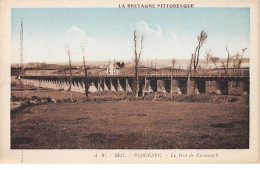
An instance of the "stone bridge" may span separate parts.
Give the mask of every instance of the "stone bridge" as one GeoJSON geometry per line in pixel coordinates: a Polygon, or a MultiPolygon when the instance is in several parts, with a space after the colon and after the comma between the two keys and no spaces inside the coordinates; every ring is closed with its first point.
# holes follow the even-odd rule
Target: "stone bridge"
{"type": "MultiPolygon", "coordinates": [[[[190,75],[190,81],[188,81],[188,75],[175,75],[163,74],[161,75],[147,74],[145,75],[139,75],[139,94],[142,94],[156,92],[178,94],[221,94],[244,95],[249,94],[249,75],[190,75]]],[[[134,76],[130,75],[129,76],[123,75],[104,75],[100,76],[88,76],[87,79],[89,85],[88,92],[105,91],[126,91],[130,92],[134,90],[135,85],[134,76]]],[[[59,90],[68,90],[70,86],[70,78],[68,75],[46,76],[33,76],[25,75],[21,77],[21,82],[25,85],[30,85],[43,88],[49,88],[59,90]]],[[[85,93],[85,84],[84,86],[85,76],[72,76],[71,91],[85,93]]]]}

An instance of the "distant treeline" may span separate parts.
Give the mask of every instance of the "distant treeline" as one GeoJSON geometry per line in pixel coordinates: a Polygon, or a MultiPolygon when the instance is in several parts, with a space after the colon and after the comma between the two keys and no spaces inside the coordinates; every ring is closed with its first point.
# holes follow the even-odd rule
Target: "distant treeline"
{"type": "MultiPolygon", "coordinates": [[[[69,69],[69,66],[64,64],[65,65],[55,64],[48,64],[44,62],[29,62],[31,63],[24,64],[24,66],[23,67],[27,69],[31,69],[48,70],[64,70],[69,69]]],[[[72,69],[78,69],[83,68],[83,65],[72,65],[72,69]]],[[[14,67],[18,68],[21,66],[18,64],[13,65],[11,66],[14,67]]],[[[92,66],[88,68],[99,68],[101,68],[97,66],[95,67],[95,66],[92,66]]]]}

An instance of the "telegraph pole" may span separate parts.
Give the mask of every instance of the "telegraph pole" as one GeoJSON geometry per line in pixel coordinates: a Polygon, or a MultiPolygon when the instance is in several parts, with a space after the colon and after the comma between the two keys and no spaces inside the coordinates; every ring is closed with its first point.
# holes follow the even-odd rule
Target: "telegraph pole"
{"type": "Polygon", "coordinates": [[[23,71],[23,18],[21,18],[20,33],[20,64],[19,68],[20,66],[19,71],[19,79],[21,75],[22,75],[23,71]]]}

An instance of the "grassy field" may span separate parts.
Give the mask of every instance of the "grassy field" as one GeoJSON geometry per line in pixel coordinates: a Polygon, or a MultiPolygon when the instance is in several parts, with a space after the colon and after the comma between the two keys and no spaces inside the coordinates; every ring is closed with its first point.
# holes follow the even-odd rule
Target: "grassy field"
{"type": "Polygon", "coordinates": [[[20,110],[11,118],[11,149],[18,149],[89,149],[155,149],[204,149],[249,148],[249,108],[247,104],[239,101],[214,103],[204,102],[203,103],[193,102],[159,101],[146,100],[134,101],[122,100],[120,101],[92,102],[58,103],[51,103],[32,106],[20,110]]]}

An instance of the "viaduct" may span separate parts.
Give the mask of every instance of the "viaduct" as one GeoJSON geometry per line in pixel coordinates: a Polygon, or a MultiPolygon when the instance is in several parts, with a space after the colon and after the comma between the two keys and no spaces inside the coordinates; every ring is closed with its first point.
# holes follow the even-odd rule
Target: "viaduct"
{"type": "MultiPolygon", "coordinates": [[[[249,95],[249,75],[204,75],[192,75],[188,78],[187,74],[183,75],[177,74],[172,75],[166,74],[157,75],[153,74],[145,74],[143,75],[139,75],[139,94],[142,94],[156,92],[179,94],[221,94],[228,95],[226,94],[237,95],[249,95]]],[[[130,92],[134,90],[134,76],[130,75],[102,75],[98,76],[92,75],[93,76],[88,76],[89,92],[104,91],[126,91],[130,92]]],[[[61,89],[68,90],[70,85],[70,77],[66,75],[46,76],[36,76],[23,75],[21,78],[21,82],[25,85],[30,85],[38,87],[55,89],[57,90],[61,89]]],[[[85,78],[84,76],[72,76],[71,91],[85,93],[85,88],[84,84],[85,78]]]]}

